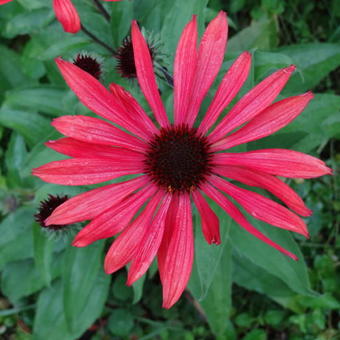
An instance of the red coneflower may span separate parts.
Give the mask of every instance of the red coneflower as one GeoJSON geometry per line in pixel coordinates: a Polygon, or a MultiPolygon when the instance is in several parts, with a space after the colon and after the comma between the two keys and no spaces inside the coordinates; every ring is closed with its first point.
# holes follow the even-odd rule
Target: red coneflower
{"type": "Polygon", "coordinates": [[[77,54],[73,60],[73,64],[90,74],[98,80],[100,80],[102,73],[102,65],[98,58],[91,55],[87,53],[79,53],[81,54],[77,54]]]}
{"type": "Polygon", "coordinates": [[[50,163],[33,170],[33,174],[48,182],[65,185],[89,185],[114,179],[121,176],[140,174],[136,178],[94,189],[74,197],[58,207],[44,223],[48,224],[64,224],[92,220],[75,238],[73,245],[83,247],[97,240],[119,234],[105,257],[105,271],[111,273],[130,263],[127,285],[132,284],[145,273],[156,255],[163,289],[163,306],[168,309],[179,299],[189,280],[194,256],[194,250],[191,200],[195,204],[201,217],[203,233],[208,243],[220,243],[219,221],[204,195],[214,200],[244,229],[294,260],[296,256],[272,241],[250,224],[230,198],[237,202],[254,217],[277,227],[308,235],[305,223],[294,212],[307,217],[311,212],[296,193],[276,176],[310,178],[332,173],[321,160],[299,152],[281,149],[273,149],[236,153],[228,150],[234,146],[268,136],[286,125],[301,113],[313,96],[309,93],[287,98],[272,104],[294,70],[293,66],[279,70],[265,79],[238,101],[224,118],[209,132],[220,115],[236,95],[246,79],[250,68],[251,55],[247,52],[241,54],[226,73],[199,127],[193,127],[202,102],[222,65],[227,39],[227,21],[225,12],[221,12],[208,26],[197,49],[197,24],[195,16],[186,26],[179,41],[174,64],[174,123],[170,123],[158,91],[148,46],[136,23],[132,23],[132,38],[137,76],[141,89],[151,108],[157,122],[153,122],[133,97],[119,85],[110,84],[110,92],[94,78],[71,63],[57,59],[57,64],[67,83],[84,105],[102,117],[124,128],[128,133],[105,121],[87,116],[66,116],[55,119],[51,125],[68,137],[46,143],[49,147],[73,158],[50,163]],[[288,208],[261,195],[230,183],[225,177],[253,186],[265,189],[278,197],[288,208]]]}

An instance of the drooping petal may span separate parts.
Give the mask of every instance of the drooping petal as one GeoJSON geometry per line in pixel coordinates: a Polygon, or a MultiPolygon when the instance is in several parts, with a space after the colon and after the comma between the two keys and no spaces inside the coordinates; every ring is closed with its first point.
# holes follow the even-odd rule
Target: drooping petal
{"type": "Polygon", "coordinates": [[[51,215],[46,219],[45,223],[46,225],[57,224],[69,224],[92,219],[108,209],[119,203],[125,198],[148,183],[148,180],[146,176],[141,176],[134,179],[121,183],[117,183],[94,189],[83,193],[69,199],[64,203],[55,209],[51,215]]]}
{"type": "Polygon", "coordinates": [[[195,73],[197,64],[197,38],[198,34],[197,29],[197,21],[196,16],[193,16],[192,20],[186,25],[180,38],[177,48],[174,63],[174,121],[176,125],[183,124],[185,121],[191,98],[195,73]]]}
{"type": "Polygon", "coordinates": [[[221,153],[215,154],[214,162],[217,165],[225,166],[232,165],[245,167],[253,170],[269,174],[292,178],[313,178],[332,173],[332,170],[326,166],[324,162],[312,156],[297,151],[282,149],[264,149],[249,152],[231,153],[221,153]]]}
{"type": "Polygon", "coordinates": [[[153,69],[153,65],[148,46],[140,30],[136,21],[133,21],[131,30],[131,34],[134,54],[134,58],[136,69],[138,81],[142,91],[150,106],[157,120],[161,127],[167,127],[169,123],[164,106],[159,93],[157,84],[153,69]]]}
{"type": "Polygon", "coordinates": [[[93,159],[110,158],[113,162],[117,161],[121,161],[123,159],[132,162],[138,162],[140,165],[144,157],[141,153],[126,149],[121,148],[117,148],[107,145],[93,144],[84,142],[71,138],[66,138],[62,138],[58,140],[52,140],[45,143],[46,146],[58,152],[71,157],[80,158],[88,158],[93,159]]]}
{"type": "Polygon", "coordinates": [[[307,227],[302,219],[281,205],[255,192],[240,188],[216,176],[210,176],[209,182],[217,188],[230,196],[234,199],[250,214],[255,218],[263,221],[269,224],[304,235],[305,237],[309,237],[307,227]]]}
{"type": "Polygon", "coordinates": [[[268,107],[243,127],[232,134],[216,142],[212,147],[213,152],[223,150],[268,136],[274,133],[290,123],[293,120],[301,113],[313,97],[313,93],[309,92],[302,95],[287,98],[273,104],[268,107]]]}
{"type": "Polygon", "coordinates": [[[236,103],[230,111],[222,120],[209,136],[212,143],[216,142],[234,129],[253,118],[271,104],[283,88],[289,79],[295,68],[295,66],[291,66],[277,71],[265,79],[252,89],[236,103]]]}
{"type": "Polygon", "coordinates": [[[53,7],[56,17],[63,27],[64,31],[70,33],[77,33],[81,28],[81,24],[80,19],[78,13],[71,0],[53,0],[53,7]]]}
{"type": "Polygon", "coordinates": [[[95,218],[85,227],[78,233],[73,242],[72,245],[78,247],[84,247],[98,240],[111,237],[117,234],[126,228],[132,219],[143,205],[147,202],[147,200],[157,192],[157,187],[150,185],[152,186],[146,186],[136,193],[125,197],[122,201],[108,209],[100,215],[95,218]]]}
{"type": "Polygon", "coordinates": [[[218,73],[223,61],[227,41],[228,31],[227,17],[225,12],[220,11],[216,18],[210,22],[202,38],[199,48],[197,65],[190,105],[185,123],[192,127],[198,113],[203,100],[218,73]]]}
{"type": "Polygon", "coordinates": [[[0,0],[0,5],[6,4],[7,3],[13,0],[0,0]]]}
{"type": "Polygon", "coordinates": [[[215,173],[251,186],[262,188],[270,192],[277,197],[283,202],[291,209],[297,213],[303,216],[311,216],[312,211],[308,209],[305,205],[303,201],[296,192],[285,183],[279,179],[273,176],[266,174],[235,166],[227,166],[225,167],[216,167],[214,170],[215,173]]]}
{"type": "Polygon", "coordinates": [[[65,61],[58,57],[55,61],[60,71],[66,82],[71,89],[77,96],[83,105],[100,116],[111,121],[129,131],[130,131],[139,136],[139,131],[136,127],[135,123],[129,119],[129,114],[125,108],[120,103],[113,94],[108,91],[98,80],[85,71],[81,69],[72,63],[65,61]]]}
{"type": "Polygon", "coordinates": [[[205,199],[199,191],[200,190],[196,190],[192,192],[192,197],[201,217],[201,221],[202,231],[204,236],[206,240],[209,244],[219,244],[221,243],[219,223],[219,220],[215,213],[211,208],[205,199]]]}
{"type": "Polygon", "coordinates": [[[124,266],[133,259],[134,255],[140,246],[144,235],[144,230],[149,227],[152,223],[153,216],[159,202],[164,194],[162,192],[158,192],[150,201],[141,213],[116,239],[111,246],[105,257],[104,269],[107,274],[111,274],[124,266]]]}
{"type": "Polygon", "coordinates": [[[129,270],[128,276],[127,285],[132,285],[136,281],[143,276],[151,264],[153,260],[156,255],[161,243],[163,236],[164,230],[165,220],[169,207],[171,200],[171,194],[166,194],[160,204],[157,213],[149,227],[144,229],[144,233],[139,246],[134,256],[131,264],[129,270]]]}
{"type": "Polygon", "coordinates": [[[230,68],[222,80],[208,109],[203,119],[198,128],[198,133],[205,134],[212,126],[214,124],[221,113],[230,103],[234,98],[240,89],[243,85],[248,76],[251,64],[251,54],[248,52],[243,52],[235,61],[230,68]]]}
{"type": "Polygon", "coordinates": [[[139,139],[102,120],[95,118],[81,115],[73,116],[69,116],[65,116],[59,117],[53,120],[51,124],[53,126],[60,132],[65,135],[84,142],[100,144],[126,148],[140,152],[144,152],[146,148],[146,144],[139,139]]]}
{"type": "Polygon", "coordinates": [[[296,256],[271,240],[266,236],[249,223],[247,219],[243,215],[237,207],[220,192],[208,183],[205,183],[201,188],[203,192],[221,206],[231,218],[248,232],[267,244],[281,252],[285,255],[290,257],[295,260],[299,259],[296,256]]]}
{"type": "Polygon", "coordinates": [[[141,165],[134,160],[127,160],[125,158],[123,163],[122,159],[114,160],[109,158],[103,159],[90,159],[78,158],[76,159],[69,159],[51,162],[32,170],[32,174],[47,182],[56,184],[67,185],[87,185],[99,183],[130,174],[137,174],[141,172],[141,165]]]}
{"type": "Polygon", "coordinates": [[[141,134],[148,140],[155,134],[159,131],[158,130],[152,121],[141,106],[133,96],[126,90],[121,86],[112,82],[109,87],[111,91],[114,95],[116,100],[118,100],[122,106],[126,108],[127,113],[128,113],[131,120],[138,126],[139,132],[141,134]]]}
{"type": "Polygon", "coordinates": [[[191,211],[190,198],[188,194],[180,194],[178,198],[178,208],[173,219],[172,234],[169,240],[169,236],[166,236],[165,242],[161,244],[158,255],[160,276],[161,278],[163,289],[163,308],[170,308],[179,299],[185,288],[189,280],[192,268],[194,249],[194,245],[192,225],[192,215],[191,211]]]}

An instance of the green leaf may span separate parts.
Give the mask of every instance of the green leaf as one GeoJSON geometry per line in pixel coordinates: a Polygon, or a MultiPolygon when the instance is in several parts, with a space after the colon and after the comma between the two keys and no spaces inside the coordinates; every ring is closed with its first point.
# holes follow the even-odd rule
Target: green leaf
{"type": "Polygon", "coordinates": [[[45,139],[52,129],[48,120],[37,113],[36,112],[32,112],[13,109],[7,106],[3,105],[0,111],[0,123],[6,127],[14,130],[22,135],[26,140],[29,145],[32,146],[41,141],[45,139]]]}
{"type": "MultiPolygon", "coordinates": [[[[15,262],[11,262],[6,265],[2,273],[1,288],[3,293],[12,301],[17,301],[23,297],[30,295],[40,290],[46,286],[46,282],[38,269],[34,264],[34,261],[29,259],[30,260],[26,260],[15,262]]],[[[60,275],[61,269],[61,255],[56,255],[51,263],[51,276],[53,279],[60,275]]]]}
{"type": "MultiPolygon", "coordinates": [[[[14,108],[23,109],[31,111],[42,112],[53,116],[58,115],[65,114],[65,109],[63,103],[65,95],[68,93],[66,90],[50,86],[46,86],[42,87],[23,89],[17,89],[7,92],[6,97],[6,104],[14,108]]],[[[69,114],[72,112],[66,112],[69,114]]]]}
{"type": "Polygon", "coordinates": [[[222,337],[228,330],[228,322],[231,306],[231,295],[232,273],[231,249],[230,240],[225,240],[225,245],[223,248],[222,258],[219,262],[217,270],[209,289],[204,300],[199,302],[205,313],[209,324],[214,334],[222,337]]]}
{"type": "Polygon", "coordinates": [[[141,278],[132,285],[133,293],[133,299],[132,304],[137,304],[135,303],[139,302],[142,297],[144,284],[146,277],[146,275],[143,275],[141,278]]]}
{"type": "Polygon", "coordinates": [[[278,52],[286,55],[292,59],[298,70],[291,78],[289,82],[283,91],[286,94],[294,94],[309,90],[316,86],[327,74],[339,66],[340,66],[340,44],[320,43],[311,43],[309,44],[305,44],[293,45],[282,47],[277,50],[278,52]]]}
{"type": "Polygon", "coordinates": [[[108,323],[108,327],[112,334],[123,337],[129,335],[133,327],[134,323],[134,316],[128,310],[124,309],[115,309],[111,314],[108,323]]]}
{"type": "Polygon", "coordinates": [[[7,182],[9,186],[15,187],[21,185],[21,177],[19,171],[22,168],[27,156],[27,152],[24,140],[21,135],[17,134],[18,133],[13,132],[10,140],[8,148],[6,152],[6,156],[5,160],[7,171],[7,182]]]}
{"type": "Polygon", "coordinates": [[[0,232],[1,236],[0,241],[0,271],[6,263],[31,257],[32,255],[33,244],[31,226],[32,228],[34,210],[30,207],[22,207],[7,216],[0,224],[0,232]]]}
{"type": "Polygon", "coordinates": [[[196,212],[194,216],[194,225],[196,226],[195,235],[195,259],[193,271],[189,284],[189,289],[196,299],[200,301],[204,300],[214,279],[215,275],[217,275],[226,245],[228,242],[228,236],[231,220],[225,216],[220,208],[216,206],[213,202],[209,202],[214,208],[220,218],[221,231],[222,235],[222,241],[220,245],[209,245],[204,238],[201,229],[201,221],[198,213],[196,212]]]}
{"type": "Polygon", "coordinates": [[[52,258],[54,245],[54,241],[48,239],[46,233],[43,232],[41,226],[35,223],[33,227],[33,239],[34,253],[35,263],[37,270],[40,274],[41,279],[46,285],[50,284],[52,277],[52,258]]]}
{"type": "MultiPolygon", "coordinates": [[[[230,236],[235,256],[246,259],[283,282],[293,291],[302,294],[309,295],[314,293],[311,290],[308,274],[307,267],[304,261],[303,256],[298,246],[288,231],[281,230],[277,228],[256,220],[247,215],[247,218],[254,226],[283,247],[298,256],[299,260],[295,261],[276,250],[248,233],[242,228],[235,223],[231,229],[230,236]]],[[[266,280],[265,276],[261,276],[257,275],[259,280],[263,281],[264,285],[266,280]]]]}
{"type": "MultiPolygon", "coordinates": [[[[85,308],[92,292],[96,284],[96,279],[101,270],[102,264],[102,253],[104,242],[101,241],[84,248],[79,248],[71,247],[67,249],[65,256],[63,279],[63,303],[66,322],[71,333],[76,331],[79,324],[79,315],[85,308]]],[[[90,315],[93,312],[89,310],[87,311],[90,315]]]]}
{"type": "Polygon", "coordinates": [[[42,29],[50,23],[54,18],[54,14],[51,8],[43,8],[39,9],[29,12],[25,12],[14,17],[9,21],[7,23],[5,33],[6,38],[12,38],[18,35],[21,35],[33,33],[42,29]]]}
{"type": "MultiPolygon", "coordinates": [[[[276,23],[274,19],[260,19],[262,20],[252,22],[250,26],[244,29],[235,35],[229,40],[228,45],[228,52],[237,52],[247,50],[254,48],[267,49],[274,47],[277,43],[277,27],[276,23]]],[[[281,53],[285,54],[284,52],[281,53]]]]}

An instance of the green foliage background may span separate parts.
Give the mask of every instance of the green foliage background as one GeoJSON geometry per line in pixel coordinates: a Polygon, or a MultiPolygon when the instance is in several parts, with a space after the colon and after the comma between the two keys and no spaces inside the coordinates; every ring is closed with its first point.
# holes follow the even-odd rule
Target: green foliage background
{"type": "MultiPolygon", "coordinates": [[[[300,260],[295,262],[253,238],[232,222],[218,207],[213,206],[221,221],[223,241],[221,246],[207,246],[200,232],[198,215],[194,216],[196,228],[195,265],[189,286],[178,304],[170,310],[161,309],[161,289],[155,264],[148,274],[131,288],[125,286],[125,270],[111,276],[105,275],[102,268],[104,250],[107,245],[103,240],[83,249],[71,248],[71,236],[52,240],[33,221],[33,216],[40,201],[50,193],[75,195],[87,188],[64,187],[43,183],[29,174],[32,168],[62,157],[45,147],[42,143],[59,136],[50,125],[51,118],[66,114],[90,114],[65,85],[54,64],[53,58],[60,56],[70,60],[78,51],[92,52],[103,57],[105,70],[104,83],[116,82],[128,88],[143,103],[138,86],[119,77],[115,69],[115,61],[108,51],[94,42],[81,32],[75,35],[65,34],[55,19],[50,0],[16,0],[0,7],[0,86],[1,190],[0,257],[1,285],[0,310],[0,338],[25,340],[120,339],[242,339],[246,340],[283,339],[339,339],[340,278],[339,273],[339,176],[329,176],[313,180],[288,182],[300,193],[314,213],[307,221],[312,237],[307,241],[295,235],[252,220],[255,225],[274,240],[299,256],[300,260]]],[[[340,54],[340,1],[276,0],[124,0],[119,3],[104,3],[111,16],[111,22],[107,23],[90,0],[74,0],[84,25],[114,49],[128,33],[131,20],[136,18],[141,26],[161,40],[165,66],[171,71],[173,55],[180,33],[192,14],[198,14],[200,29],[222,9],[227,11],[230,27],[230,38],[219,80],[235,58],[245,49],[254,54],[251,75],[242,90],[240,96],[273,71],[294,63],[299,68],[284,90],[281,98],[311,90],[317,94],[306,110],[291,124],[274,135],[248,144],[247,150],[270,147],[284,147],[306,152],[322,158],[335,170],[339,164],[340,114],[339,78],[340,54]]],[[[165,82],[159,81],[164,100],[171,113],[171,91],[165,82]]]]}

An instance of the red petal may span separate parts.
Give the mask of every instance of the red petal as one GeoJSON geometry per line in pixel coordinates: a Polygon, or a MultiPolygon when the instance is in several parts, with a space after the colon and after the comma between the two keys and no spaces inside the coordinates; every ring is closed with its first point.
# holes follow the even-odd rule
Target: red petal
{"type": "Polygon", "coordinates": [[[226,166],[231,165],[247,167],[253,170],[279,176],[295,178],[311,178],[333,173],[332,170],[326,166],[324,162],[316,158],[303,153],[291,150],[281,149],[264,149],[255,151],[236,153],[221,153],[215,154],[214,162],[218,165],[226,166]]]}
{"type": "Polygon", "coordinates": [[[147,270],[151,264],[153,260],[156,255],[161,243],[164,231],[165,220],[169,207],[171,200],[172,195],[168,194],[163,198],[158,209],[157,213],[152,222],[148,228],[144,229],[143,237],[131,263],[129,270],[128,276],[127,285],[131,285],[137,280],[142,277],[147,270]]]}
{"type": "Polygon", "coordinates": [[[0,5],[6,4],[7,3],[13,0],[0,0],[0,5]]]}
{"type": "Polygon", "coordinates": [[[78,158],[76,159],[68,159],[60,161],[51,162],[40,167],[32,170],[32,174],[40,178],[44,181],[51,183],[66,185],[87,185],[99,183],[130,174],[137,174],[142,172],[142,165],[132,159],[127,161],[125,158],[123,163],[122,159],[116,160],[108,158],[106,159],[86,159],[78,158]]]}
{"type": "MultiPolygon", "coordinates": [[[[192,225],[192,217],[190,199],[189,194],[181,194],[178,198],[178,210],[171,212],[174,214],[172,230],[171,236],[167,235],[162,243],[158,254],[160,275],[163,288],[163,308],[170,308],[180,297],[186,287],[190,277],[194,254],[194,245],[192,225]]],[[[169,228],[168,224],[165,228],[169,228]]]]}
{"type": "Polygon", "coordinates": [[[49,217],[45,221],[46,225],[57,224],[69,224],[86,220],[90,220],[99,215],[103,212],[119,203],[126,197],[149,182],[146,176],[140,176],[140,177],[121,183],[117,183],[94,189],[71,198],[61,205],[57,207],[49,217]]]}
{"type": "Polygon", "coordinates": [[[150,54],[148,46],[142,34],[139,29],[137,22],[133,20],[131,31],[134,55],[134,59],[135,63],[138,81],[142,91],[150,106],[155,116],[161,127],[167,127],[169,123],[158,89],[153,69],[153,63],[150,54]]]}
{"type": "Polygon", "coordinates": [[[46,146],[58,152],[71,157],[80,158],[87,158],[94,159],[109,158],[114,161],[112,162],[125,160],[138,162],[141,163],[145,157],[141,154],[131,150],[120,148],[116,148],[108,145],[92,144],[84,142],[71,138],[62,138],[58,140],[52,140],[45,143],[46,146]]]}
{"type": "Polygon", "coordinates": [[[134,255],[138,250],[141,245],[141,242],[145,232],[145,229],[149,227],[152,223],[153,216],[159,202],[163,194],[162,192],[158,192],[151,200],[140,214],[116,239],[111,246],[105,258],[104,269],[107,274],[111,274],[124,266],[133,259],[134,255]]]}
{"type": "Polygon", "coordinates": [[[71,89],[78,97],[81,102],[89,109],[102,117],[111,121],[121,126],[128,131],[136,132],[135,123],[129,119],[129,114],[126,108],[120,104],[120,102],[116,100],[115,96],[111,93],[96,79],[92,76],[90,74],[69,62],[65,61],[60,58],[56,58],[56,63],[66,82],[71,89]]]}
{"type": "Polygon", "coordinates": [[[196,190],[192,192],[192,196],[195,204],[199,212],[201,217],[201,221],[202,231],[204,236],[206,240],[209,244],[219,244],[221,243],[219,223],[219,220],[214,211],[212,210],[207,202],[199,191],[200,190],[196,190]]]}
{"type": "Polygon", "coordinates": [[[220,11],[216,18],[210,22],[202,38],[199,48],[196,74],[194,82],[190,106],[185,123],[192,127],[198,113],[202,102],[205,96],[213,82],[223,62],[227,39],[228,31],[227,17],[225,12],[220,11]]]}
{"type": "Polygon", "coordinates": [[[312,93],[308,92],[308,93],[301,95],[287,98],[273,104],[259,114],[246,125],[229,136],[219,141],[213,145],[213,151],[219,151],[262,138],[272,134],[284,127],[297,117],[304,109],[313,97],[312,93]]]}
{"type": "Polygon", "coordinates": [[[123,107],[125,107],[130,119],[136,124],[136,128],[138,128],[138,134],[143,136],[147,140],[151,138],[155,134],[159,131],[154,124],[144,110],[132,95],[121,86],[112,82],[109,87],[111,91],[115,97],[123,107]]]}
{"type": "Polygon", "coordinates": [[[283,206],[257,193],[244,189],[242,189],[216,176],[212,176],[209,180],[216,188],[226,193],[234,199],[250,214],[255,218],[263,221],[269,224],[304,235],[305,237],[309,237],[307,228],[303,220],[283,206]]]}
{"type": "Polygon", "coordinates": [[[203,120],[198,128],[199,133],[205,134],[216,121],[220,114],[230,103],[234,98],[244,83],[248,76],[251,64],[251,55],[249,52],[245,52],[240,55],[232,65],[224,77],[218,88],[205,116],[203,120]]]}
{"type": "Polygon", "coordinates": [[[195,73],[197,64],[197,23],[196,16],[193,16],[192,20],[187,24],[180,38],[176,52],[174,64],[174,118],[175,124],[183,124],[185,121],[191,98],[195,73]]]}
{"type": "Polygon", "coordinates": [[[151,185],[143,188],[136,193],[126,197],[124,200],[113,206],[94,219],[84,228],[78,233],[72,244],[73,246],[80,247],[84,247],[100,239],[108,238],[113,236],[125,229],[132,219],[143,205],[145,204],[147,200],[155,194],[158,189],[151,185]]]}
{"type": "Polygon", "coordinates": [[[64,116],[57,118],[52,121],[52,125],[60,132],[65,135],[84,142],[116,146],[126,148],[140,152],[145,152],[146,144],[137,138],[132,136],[112,125],[102,120],[96,118],[78,115],[76,116],[64,116]]]}
{"type": "Polygon", "coordinates": [[[307,208],[302,200],[297,193],[286,184],[279,179],[273,176],[249,170],[244,168],[233,166],[229,166],[225,167],[215,167],[214,172],[222,176],[238,181],[247,185],[258,187],[265,189],[270,192],[277,197],[283,202],[291,209],[297,213],[303,216],[311,216],[312,211],[307,208]]]}
{"type": "Polygon", "coordinates": [[[280,92],[287,82],[290,76],[295,69],[295,65],[279,70],[274,73],[265,79],[252,89],[244,96],[239,101],[222,120],[210,135],[211,142],[215,142],[224,137],[228,133],[239,126],[253,118],[271,104],[280,92]]]}
{"type": "Polygon", "coordinates": [[[204,184],[201,189],[205,192],[204,193],[212,199],[224,209],[231,218],[247,231],[262,241],[281,252],[285,255],[290,257],[295,260],[299,259],[296,256],[271,240],[249,223],[236,206],[230,201],[221,193],[212,186],[208,184],[204,184]]]}
{"type": "Polygon", "coordinates": [[[81,24],[80,19],[78,13],[71,0],[53,0],[53,7],[56,17],[63,27],[64,31],[70,33],[77,33],[81,28],[81,24]]]}

